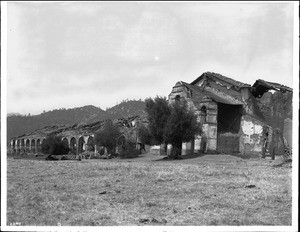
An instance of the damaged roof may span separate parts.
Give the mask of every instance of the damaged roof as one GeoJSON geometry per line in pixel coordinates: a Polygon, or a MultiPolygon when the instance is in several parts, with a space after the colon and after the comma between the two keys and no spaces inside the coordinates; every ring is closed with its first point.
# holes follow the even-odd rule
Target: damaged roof
{"type": "Polygon", "coordinates": [[[270,90],[274,90],[282,92],[293,92],[293,89],[287,86],[272,82],[270,82],[260,79],[259,79],[253,84],[252,93],[255,97],[262,95],[266,92],[270,90]]]}
{"type": "Polygon", "coordinates": [[[215,92],[209,91],[207,88],[189,84],[185,82],[180,82],[187,88],[192,91],[193,96],[200,95],[201,97],[208,96],[214,100],[214,101],[226,104],[235,105],[239,105],[243,104],[241,95],[235,91],[229,90],[226,88],[222,88],[222,86],[218,86],[218,85],[212,87],[215,89],[215,92]]]}
{"type": "MultiPolygon", "coordinates": [[[[19,139],[25,137],[31,136],[32,137],[44,137],[51,134],[62,134],[67,133],[82,134],[82,135],[95,133],[96,132],[100,130],[106,120],[102,120],[100,121],[99,121],[87,124],[57,125],[43,127],[43,128],[35,130],[32,132],[28,133],[12,138],[13,139],[19,139]]],[[[140,120],[144,121],[144,117],[142,116],[137,115],[135,116],[118,119],[112,120],[112,122],[122,128],[128,128],[132,127],[132,122],[135,120],[140,120]]]]}
{"type": "Polygon", "coordinates": [[[235,80],[217,73],[211,72],[205,72],[195,80],[189,84],[194,85],[204,78],[212,78],[217,79],[223,82],[225,82],[229,84],[238,88],[251,88],[251,85],[241,82],[235,80]]]}

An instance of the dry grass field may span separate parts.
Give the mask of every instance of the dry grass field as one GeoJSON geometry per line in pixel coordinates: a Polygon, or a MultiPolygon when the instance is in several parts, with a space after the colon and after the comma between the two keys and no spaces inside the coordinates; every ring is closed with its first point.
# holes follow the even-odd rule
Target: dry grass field
{"type": "Polygon", "coordinates": [[[7,216],[8,224],[19,223],[24,226],[54,226],[58,225],[69,226],[162,225],[173,226],[190,225],[194,226],[207,225],[291,225],[292,211],[292,185],[291,168],[286,166],[275,167],[281,160],[257,159],[243,159],[227,155],[208,155],[191,159],[171,161],[161,160],[161,156],[146,154],[141,157],[134,159],[130,159],[67,161],[53,161],[29,160],[8,158],[8,175],[7,216]]]}

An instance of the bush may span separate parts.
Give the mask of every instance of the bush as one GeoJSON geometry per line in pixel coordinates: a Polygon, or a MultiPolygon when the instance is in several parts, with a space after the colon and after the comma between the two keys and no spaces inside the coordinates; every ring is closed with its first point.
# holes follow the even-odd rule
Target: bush
{"type": "Polygon", "coordinates": [[[51,135],[47,137],[46,138],[42,143],[41,148],[42,153],[44,154],[55,155],[59,155],[68,154],[68,153],[70,150],[62,141],[60,137],[55,135],[51,135]]]}
{"type": "MultiPolygon", "coordinates": [[[[95,144],[100,147],[104,147],[106,148],[108,153],[112,153],[117,145],[117,140],[120,136],[121,135],[120,130],[118,126],[113,124],[112,121],[108,120],[109,121],[106,121],[100,131],[98,131],[95,135],[95,144]]],[[[101,155],[101,150],[100,153],[101,155]]]]}
{"type": "Polygon", "coordinates": [[[119,156],[121,158],[135,158],[139,156],[140,152],[137,148],[136,150],[136,144],[134,142],[130,141],[126,141],[123,146],[119,156]]]}

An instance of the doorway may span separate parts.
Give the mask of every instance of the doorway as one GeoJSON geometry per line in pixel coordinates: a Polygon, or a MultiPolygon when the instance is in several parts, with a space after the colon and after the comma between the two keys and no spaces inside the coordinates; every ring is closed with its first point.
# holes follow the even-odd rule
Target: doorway
{"type": "Polygon", "coordinates": [[[238,153],[239,151],[239,136],[238,134],[240,127],[242,111],[242,105],[231,105],[222,103],[218,103],[218,109],[217,124],[218,122],[217,131],[218,132],[217,139],[217,149],[219,153],[223,153],[227,154],[238,153]]]}

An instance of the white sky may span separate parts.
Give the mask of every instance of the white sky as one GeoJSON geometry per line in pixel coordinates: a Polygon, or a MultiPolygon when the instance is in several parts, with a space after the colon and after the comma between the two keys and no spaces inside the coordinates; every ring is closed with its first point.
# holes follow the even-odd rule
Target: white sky
{"type": "Polygon", "coordinates": [[[111,107],[125,99],[143,99],[147,97],[167,96],[177,81],[191,82],[206,71],[212,71],[252,85],[258,79],[281,83],[292,87],[293,57],[293,3],[275,2],[270,3],[258,2],[244,3],[164,2],[7,2],[8,21],[7,26],[8,49],[7,68],[7,112],[18,112],[24,114],[38,114],[45,110],[77,107],[91,104],[102,108],[111,107]]]}

